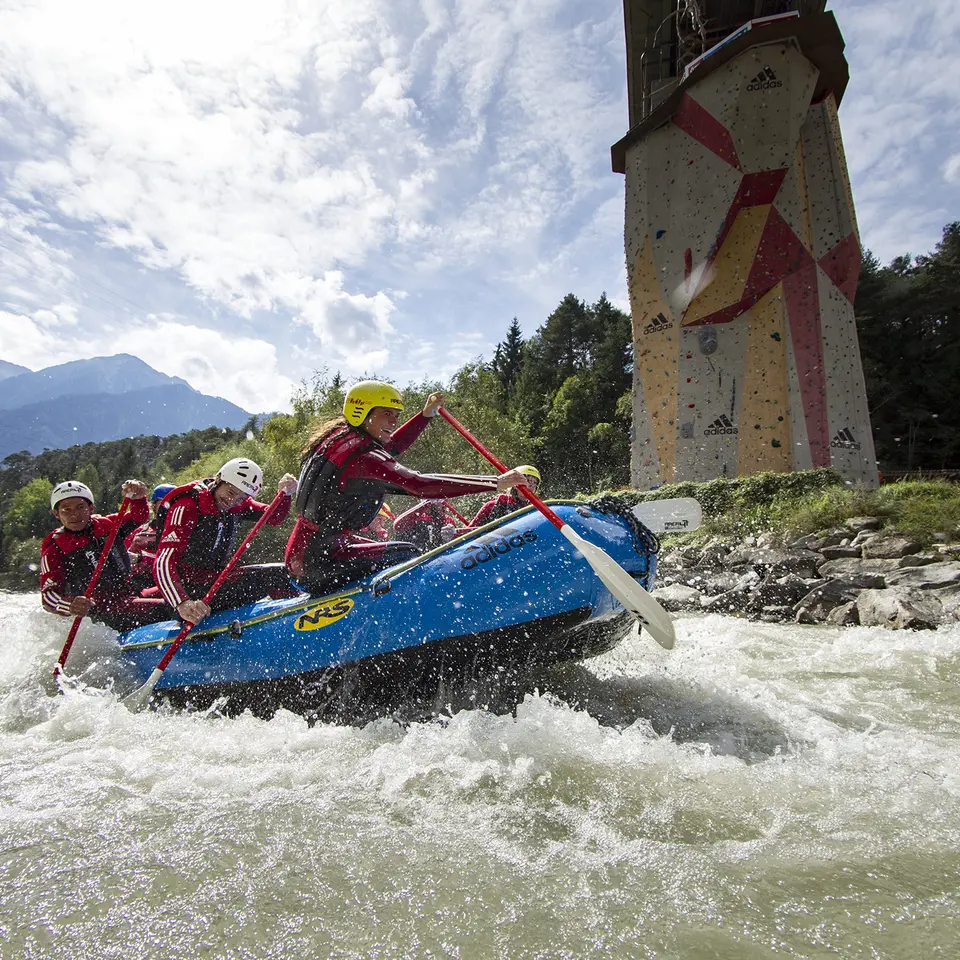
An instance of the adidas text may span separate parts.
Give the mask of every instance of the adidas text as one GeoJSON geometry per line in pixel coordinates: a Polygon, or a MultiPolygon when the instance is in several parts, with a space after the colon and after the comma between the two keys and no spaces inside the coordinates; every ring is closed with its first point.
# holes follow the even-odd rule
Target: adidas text
{"type": "Polygon", "coordinates": [[[749,83],[746,89],[749,92],[781,87],[783,83],[776,76],[772,69],[768,67],[764,67],[762,71],[749,83]]]}
{"type": "Polygon", "coordinates": [[[861,443],[857,442],[852,432],[849,428],[846,427],[838,431],[837,435],[832,439],[830,444],[831,448],[838,449],[861,450],[861,443]]]}
{"type": "Polygon", "coordinates": [[[667,330],[673,328],[673,323],[666,318],[662,312],[658,313],[644,329],[644,334],[646,335],[667,330]]]}
{"type": "Polygon", "coordinates": [[[738,428],[724,415],[722,415],[711,423],[704,431],[704,436],[729,435],[734,435],[738,434],[738,428]]]}

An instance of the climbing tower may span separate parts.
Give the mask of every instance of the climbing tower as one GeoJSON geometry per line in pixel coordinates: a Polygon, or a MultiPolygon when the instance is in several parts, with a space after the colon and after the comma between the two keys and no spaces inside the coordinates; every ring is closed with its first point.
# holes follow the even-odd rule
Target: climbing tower
{"type": "Polygon", "coordinates": [[[625,0],[630,130],[612,149],[613,168],[626,176],[625,244],[635,352],[632,482],[643,490],[664,483],[834,466],[852,483],[875,487],[878,477],[853,309],[861,252],[837,113],[848,77],[841,33],[821,0],[625,0]]]}

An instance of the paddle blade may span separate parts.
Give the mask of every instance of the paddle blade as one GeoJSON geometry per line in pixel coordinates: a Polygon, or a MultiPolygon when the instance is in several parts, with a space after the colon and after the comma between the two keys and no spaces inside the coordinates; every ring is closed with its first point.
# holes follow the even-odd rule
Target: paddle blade
{"type": "Polygon", "coordinates": [[[662,500],[643,501],[632,508],[632,514],[654,533],[685,533],[698,528],[702,521],[702,511],[699,502],[693,498],[673,498],[662,500]]]}
{"type": "Polygon", "coordinates": [[[651,595],[601,548],[583,539],[565,523],[560,532],[584,557],[600,580],[622,605],[638,619],[660,646],[666,649],[673,649],[675,642],[675,630],[670,616],[651,595]]]}
{"type": "Polygon", "coordinates": [[[153,691],[157,683],[164,673],[159,669],[155,669],[144,684],[126,697],[121,701],[130,711],[135,713],[141,711],[148,706],[152,696],[153,691]]]}

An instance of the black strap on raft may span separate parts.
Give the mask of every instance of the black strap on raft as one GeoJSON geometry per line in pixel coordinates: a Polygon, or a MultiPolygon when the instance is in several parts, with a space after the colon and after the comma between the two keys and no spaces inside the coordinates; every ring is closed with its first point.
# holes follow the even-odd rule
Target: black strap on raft
{"type": "Polygon", "coordinates": [[[620,516],[624,519],[632,531],[634,539],[634,546],[638,554],[657,554],[660,549],[660,542],[657,536],[635,516],[624,498],[609,494],[605,494],[597,498],[586,502],[586,506],[598,512],[620,516]]]}

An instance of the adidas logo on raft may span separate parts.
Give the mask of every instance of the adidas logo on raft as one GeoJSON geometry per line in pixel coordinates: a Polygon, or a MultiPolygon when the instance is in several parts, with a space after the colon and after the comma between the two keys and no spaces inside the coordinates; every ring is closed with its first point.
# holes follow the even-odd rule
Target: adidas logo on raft
{"type": "Polygon", "coordinates": [[[658,313],[644,329],[644,334],[649,335],[653,333],[665,331],[670,329],[674,326],[673,322],[667,320],[663,313],[658,313]]]}
{"type": "Polygon", "coordinates": [[[842,428],[832,440],[830,444],[831,448],[857,450],[861,450],[861,444],[857,442],[852,432],[849,428],[842,428]]]}
{"type": "Polygon", "coordinates": [[[738,434],[738,428],[724,415],[722,415],[711,423],[708,428],[704,430],[704,436],[729,435],[734,435],[738,434]]]}
{"type": "Polygon", "coordinates": [[[749,92],[781,87],[783,83],[776,76],[773,70],[769,67],[764,67],[762,71],[749,83],[746,89],[749,92]]]}

